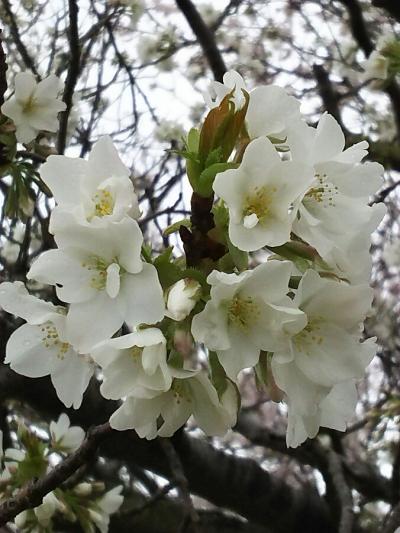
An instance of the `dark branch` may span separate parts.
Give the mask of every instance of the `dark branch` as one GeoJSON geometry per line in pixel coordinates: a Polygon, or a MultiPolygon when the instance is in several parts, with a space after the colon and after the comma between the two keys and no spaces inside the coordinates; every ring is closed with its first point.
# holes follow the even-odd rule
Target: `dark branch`
{"type": "Polygon", "coordinates": [[[27,509],[31,509],[40,505],[47,494],[58,487],[83,465],[90,460],[101,442],[107,437],[111,435],[113,431],[108,423],[107,423],[89,430],[88,434],[80,447],[73,453],[42,478],[29,484],[21,489],[16,495],[0,505],[0,526],[4,525],[18,514],[27,509]]]}
{"type": "Polygon", "coordinates": [[[76,0],[68,0],[69,10],[69,27],[68,38],[70,50],[70,62],[67,75],[63,97],[63,100],[66,105],[66,109],[61,115],[59,132],[58,136],[57,149],[60,154],[64,153],[66,142],[69,116],[73,105],[73,95],[80,71],[80,49],[78,29],[78,13],[79,9],[76,0]]]}
{"type": "Polygon", "coordinates": [[[217,46],[213,32],[206,24],[195,7],[191,0],[176,0],[177,5],[185,17],[193,32],[196,36],[216,80],[222,82],[223,75],[227,70],[221,54],[217,46]]]}

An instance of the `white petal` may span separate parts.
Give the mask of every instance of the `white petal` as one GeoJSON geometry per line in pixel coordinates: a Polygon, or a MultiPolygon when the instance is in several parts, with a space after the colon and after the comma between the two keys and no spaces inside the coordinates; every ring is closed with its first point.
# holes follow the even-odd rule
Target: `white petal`
{"type": "Polygon", "coordinates": [[[125,320],[129,326],[134,327],[142,323],[153,324],[158,322],[164,317],[165,307],[162,290],[155,267],[152,265],[145,263],[142,271],[136,274],[123,274],[121,281],[121,288],[120,295],[125,299],[126,307],[126,311],[125,320]]]}
{"type": "Polygon", "coordinates": [[[49,374],[54,368],[59,351],[59,347],[54,345],[48,348],[45,347],[44,342],[45,333],[42,331],[40,326],[34,325],[24,324],[15,331],[9,339],[6,348],[6,354],[5,363],[9,363],[12,369],[19,374],[29,377],[41,377],[49,374]]]}
{"type": "Polygon", "coordinates": [[[87,170],[87,162],[78,158],[74,158],[58,155],[51,155],[40,169],[40,176],[52,192],[57,203],[61,206],[72,208],[76,206],[80,203],[80,184],[84,177],[87,170]]]}
{"type": "Polygon", "coordinates": [[[285,90],[280,87],[271,85],[267,86],[260,86],[251,91],[249,105],[246,117],[246,122],[249,134],[252,139],[259,137],[268,135],[275,136],[284,136],[287,125],[300,116],[299,110],[300,104],[295,98],[288,95],[285,90]]]}
{"type": "Polygon", "coordinates": [[[51,379],[59,398],[66,407],[72,407],[77,410],[80,407],[84,393],[94,372],[94,367],[83,358],[71,350],[65,354],[64,359],[58,359],[57,367],[51,372],[51,379]]]}
{"type": "Polygon", "coordinates": [[[34,76],[31,72],[20,72],[15,77],[15,96],[18,101],[24,103],[28,100],[34,91],[37,86],[36,80],[34,76]]]}
{"type": "Polygon", "coordinates": [[[67,335],[73,345],[77,347],[81,353],[88,353],[96,344],[109,338],[121,327],[124,321],[123,312],[118,298],[112,300],[104,291],[100,291],[95,299],[85,302],[71,304],[67,317],[67,335]]]}
{"type": "Polygon", "coordinates": [[[7,282],[0,283],[0,306],[6,311],[24,319],[31,324],[41,324],[51,319],[57,313],[57,309],[52,303],[41,300],[29,294],[24,284],[18,281],[13,283],[7,282]]]}

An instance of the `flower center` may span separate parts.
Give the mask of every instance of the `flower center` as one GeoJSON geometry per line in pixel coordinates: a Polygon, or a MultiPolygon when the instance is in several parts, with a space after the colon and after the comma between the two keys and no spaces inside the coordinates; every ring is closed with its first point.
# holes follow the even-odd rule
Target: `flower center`
{"type": "Polygon", "coordinates": [[[310,355],[310,348],[315,344],[319,345],[323,344],[324,338],[321,334],[321,325],[323,321],[320,317],[315,317],[309,321],[303,330],[302,330],[293,337],[293,342],[295,346],[298,351],[304,352],[308,355],[310,355]]]}
{"type": "Polygon", "coordinates": [[[304,199],[305,201],[309,200],[317,203],[322,204],[322,208],[335,207],[334,198],[338,193],[338,187],[327,181],[327,174],[316,174],[315,177],[317,182],[315,187],[311,188],[306,194],[304,199]]]}
{"type": "Polygon", "coordinates": [[[93,216],[104,217],[112,214],[114,207],[114,200],[113,196],[109,190],[103,189],[98,189],[98,190],[93,198],[94,208],[94,212],[93,216]]]}
{"type": "Polygon", "coordinates": [[[90,256],[80,265],[91,273],[90,284],[89,282],[90,287],[99,291],[106,290],[107,293],[112,299],[118,296],[120,288],[120,277],[125,271],[120,266],[117,259],[115,258],[110,262],[105,261],[103,258],[96,256],[90,256]]]}
{"type": "Polygon", "coordinates": [[[254,302],[253,298],[249,297],[243,297],[235,296],[230,303],[228,309],[228,321],[238,327],[242,329],[247,329],[252,321],[253,323],[259,318],[260,314],[259,306],[254,302]]]}
{"type": "Polygon", "coordinates": [[[143,349],[142,347],[134,346],[131,348],[130,349],[130,354],[133,360],[136,362],[140,359],[142,355],[143,349]]]}
{"type": "Polygon", "coordinates": [[[27,100],[23,103],[22,108],[22,112],[25,114],[31,114],[35,109],[36,105],[36,101],[32,93],[27,100]]]}
{"type": "Polygon", "coordinates": [[[105,289],[107,280],[107,269],[109,265],[101,258],[97,256],[90,256],[86,261],[82,263],[82,267],[90,271],[92,275],[90,281],[90,285],[91,287],[100,291],[105,289]]]}
{"type": "Polygon", "coordinates": [[[242,213],[246,226],[246,220],[250,222],[250,227],[254,227],[259,222],[263,222],[269,214],[273,196],[276,191],[276,187],[268,188],[264,186],[262,187],[256,187],[252,193],[246,196],[242,213]]]}
{"type": "Polygon", "coordinates": [[[55,327],[51,322],[47,322],[41,326],[41,330],[43,335],[42,340],[45,348],[54,348],[58,349],[57,358],[64,359],[65,355],[70,348],[70,344],[65,342],[60,341],[57,331],[55,327]]]}

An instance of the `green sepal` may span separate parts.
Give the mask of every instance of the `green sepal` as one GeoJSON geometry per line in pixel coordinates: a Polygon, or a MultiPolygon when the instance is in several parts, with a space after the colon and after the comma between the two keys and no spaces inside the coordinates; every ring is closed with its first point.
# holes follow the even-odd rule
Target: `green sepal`
{"type": "Polygon", "coordinates": [[[216,353],[210,350],[209,354],[209,358],[211,373],[211,381],[217,391],[220,400],[228,385],[228,379],[225,371],[220,362],[216,353]]]}
{"type": "Polygon", "coordinates": [[[269,369],[268,371],[270,354],[266,352],[261,351],[258,363],[254,367],[257,388],[260,390],[267,390],[269,382],[269,369]]]}
{"type": "Polygon", "coordinates": [[[163,232],[164,235],[167,236],[179,231],[180,226],[184,226],[189,229],[191,228],[191,223],[190,219],[183,219],[179,221],[172,224],[166,228],[163,232]]]}
{"type": "Polygon", "coordinates": [[[172,285],[181,278],[180,277],[182,271],[173,261],[172,250],[173,252],[173,247],[168,247],[164,252],[154,259],[153,263],[157,270],[158,275],[160,283],[164,290],[172,285]]]}
{"type": "Polygon", "coordinates": [[[176,369],[183,369],[184,363],[183,355],[181,353],[174,349],[172,349],[169,354],[168,357],[168,365],[171,366],[176,369]]]}
{"type": "Polygon", "coordinates": [[[208,198],[213,194],[213,188],[212,188],[215,178],[217,174],[226,170],[239,167],[237,163],[227,163],[221,162],[223,163],[215,163],[211,165],[201,172],[198,181],[196,185],[196,192],[202,196],[208,198]]]}
{"type": "Polygon", "coordinates": [[[227,244],[230,255],[234,264],[239,271],[247,270],[248,266],[248,260],[249,256],[247,252],[241,250],[232,244],[228,236],[227,238],[227,244]]]}
{"type": "Polygon", "coordinates": [[[200,132],[195,127],[191,128],[187,136],[186,144],[188,151],[195,153],[197,153],[199,149],[200,137],[200,132]]]}

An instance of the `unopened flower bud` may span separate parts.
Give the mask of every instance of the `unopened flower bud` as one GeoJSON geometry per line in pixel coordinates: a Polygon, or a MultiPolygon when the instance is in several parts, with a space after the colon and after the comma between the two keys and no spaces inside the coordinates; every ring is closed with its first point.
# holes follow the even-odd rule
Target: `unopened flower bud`
{"type": "Polygon", "coordinates": [[[173,319],[173,320],[180,321],[187,317],[195,306],[200,295],[200,284],[195,280],[188,278],[177,281],[170,289],[168,295],[166,316],[173,319]]]}
{"type": "Polygon", "coordinates": [[[87,482],[84,482],[79,484],[74,488],[74,492],[79,496],[89,496],[92,492],[92,486],[91,484],[87,482]]]}

